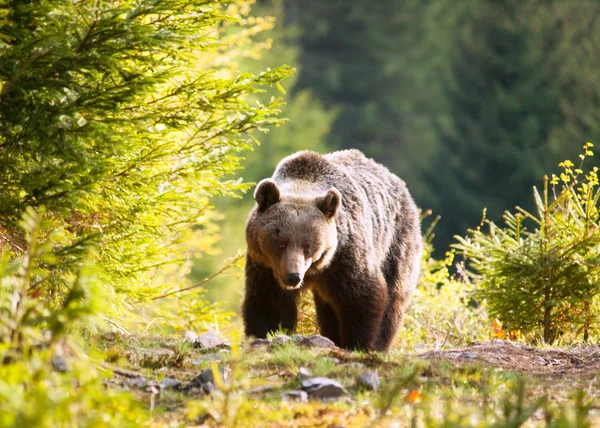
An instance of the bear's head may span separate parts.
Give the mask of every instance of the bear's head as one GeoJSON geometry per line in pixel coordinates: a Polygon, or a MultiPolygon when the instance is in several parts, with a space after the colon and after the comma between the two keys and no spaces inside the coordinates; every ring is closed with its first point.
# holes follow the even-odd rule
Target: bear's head
{"type": "Polygon", "coordinates": [[[282,288],[292,290],[301,288],[305,276],[318,274],[330,263],[337,247],[338,239],[336,225],[336,219],[341,203],[341,194],[335,187],[322,194],[307,196],[304,192],[292,193],[282,193],[277,184],[271,179],[264,179],[257,185],[254,195],[257,205],[250,215],[246,227],[246,236],[250,256],[258,262],[271,268],[275,277],[282,288]]]}

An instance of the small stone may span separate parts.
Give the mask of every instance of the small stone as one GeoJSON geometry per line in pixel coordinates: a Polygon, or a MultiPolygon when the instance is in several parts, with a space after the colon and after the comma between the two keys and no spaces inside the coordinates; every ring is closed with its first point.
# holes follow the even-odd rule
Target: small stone
{"type": "Polygon", "coordinates": [[[275,337],[274,337],[269,346],[269,349],[271,349],[282,346],[286,344],[291,342],[292,340],[289,336],[283,335],[279,335],[275,337]]]}
{"type": "Polygon", "coordinates": [[[211,330],[211,331],[207,332],[195,338],[194,342],[194,346],[203,350],[212,350],[220,348],[229,348],[229,345],[219,338],[215,332],[211,330]]]}
{"type": "Polygon", "coordinates": [[[135,378],[131,378],[125,379],[124,384],[129,387],[132,388],[136,388],[140,389],[145,388],[148,384],[147,380],[145,378],[141,377],[137,377],[135,378]]]}
{"type": "Polygon", "coordinates": [[[268,346],[271,344],[271,340],[259,338],[254,340],[250,343],[250,347],[255,348],[264,346],[268,346]]]}
{"type": "Polygon", "coordinates": [[[330,399],[337,398],[347,393],[344,387],[338,382],[331,379],[319,377],[314,377],[301,382],[302,388],[311,398],[326,399],[330,399]]]}
{"type": "Polygon", "coordinates": [[[363,373],[358,377],[357,382],[357,386],[361,387],[368,390],[377,391],[380,386],[380,379],[376,370],[371,372],[367,372],[363,373]]]}
{"type": "Polygon", "coordinates": [[[166,377],[160,381],[159,386],[162,389],[169,389],[176,388],[181,385],[180,384],[175,378],[170,377],[166,377]]]}
{"type": "Polygon", "coordinates": [[[193,379],[196,380],[201,384],[205,384],[210,382],[214,384],[214,374],[212,370],[213,369],[208,369],[201,372],[202,373],[193,379]]]}
{"type": "Polygon", "coordinates": [[[305,367],[301,367],[298,372],[297,376],[296,376],[298,380],[302,381],[310,378],[311,376],[311,375],[310,371],[306,368],[305,367]]]}
{"type": "Polygon", "coordinates": [[[197,336],[194,332],[190,331],[186,331],[184,335],[184,339],[185,341],[194,342],[197,337],[197,336]]]}
{"type": "Polygon", "coordinates": [[[64,373],[68,371],[68,366],[67,362],[64,357],[55,354],[52,359],[51,363],[52,367],[54,370],[59,372],[64,373]]]}
{"type": "MultiPolygon", "coordinates": [[[[203,371],[195,377],[187,384],[185,389],[188,389],[196,387],[202,387],[209,383],[213,385],[215,384],[214,374],[211,368],[203,371]]],[[[224,367],[220,367],[219,370],[220,374],[223,381],[227,380],[227,373],[224,367]]]]}
{"type": "Polygon", "coordinates": [[[211,394],[220,390],[211,382],[208,382],[204,384],[203,383],[202,388],[203,392],[207,394],[211,394]]]}
{"type": "Polygon", "coordinates": [[[318,348],[327,349],[331,349],[336,347],[333,341],[323,336],[319,335],[312,335],[305,338],[300,341],[300,345],[303,346],[318,348]]]}
{"type": "Polygon", "coordinates": [[[281,394],[283,401],[290,402],[294,402],[307,403],[308,401],[308,396],[306,392],[304,391],[298,390],[295,390],[291,391],[285,392],[281,394]]]}

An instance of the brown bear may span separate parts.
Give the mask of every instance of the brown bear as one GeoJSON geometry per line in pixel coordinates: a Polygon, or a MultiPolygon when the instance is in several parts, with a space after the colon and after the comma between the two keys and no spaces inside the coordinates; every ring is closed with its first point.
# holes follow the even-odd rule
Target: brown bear
{"type": "Polygon", "coordinates": [[[297,305],[302,289],[310,289],[313,294],[320,333],[342,348],[387,351],[393,340],[418,279],[422,245],[418,210],[403,181],[376,162],[367,158],[359,150],[345,150],[323,155],[308,151],[302,151],[283,159],[277,167],[271,179],[262,180],[255,189],[254,197],[257,203],[250,213],[246,225],[247,254],[245,272],[245,294],[242,309],[246,335],[261,338],[281,328],[294,332],[297,321],[297,305]]]}

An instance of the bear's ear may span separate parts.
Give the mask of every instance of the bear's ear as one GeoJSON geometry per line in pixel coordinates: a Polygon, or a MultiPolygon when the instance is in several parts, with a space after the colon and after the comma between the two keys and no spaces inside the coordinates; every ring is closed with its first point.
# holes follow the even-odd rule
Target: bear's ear
{"type": "Polygon", "coordinates": [[[335,188],[331,188],[325,195],[317,198],[316,203],[317,206],[323,213],[328,219],[335,217],[341,204],[341,195],[339,191],[335,188]]]}
{"type": "Polygon", "coordinates": [[[280,200],[280,193],[279,189],[277,185],[273,180],[269,179],[264,179],[258,183],[254,193],[254,198],[258,204],[260,210],[262,211],[279,202],[280,200]]]}

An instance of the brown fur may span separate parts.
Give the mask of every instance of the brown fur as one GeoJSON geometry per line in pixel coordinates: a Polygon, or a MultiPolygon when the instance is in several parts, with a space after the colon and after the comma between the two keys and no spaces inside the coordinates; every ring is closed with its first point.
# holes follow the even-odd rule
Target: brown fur
{"type": "Polygon", "coordinates": [[[421,239],[418,211],[403,181],[355,149],[323,155],[306,151],[297,153],[282,160],[271,178],[259,182],[255,192],[256,205],[249,215],[246,227],[248,249],[246,263],[246,287],[242,311],[247,336],[264,337],[270,332],[282,328],[293,331],[296,325],[298,296],[302,289],[310,288],[313,292],[321,334],[343,347],[371,350],[387,350],[392,343],[418,278],[421,249],[421,239]]]}

